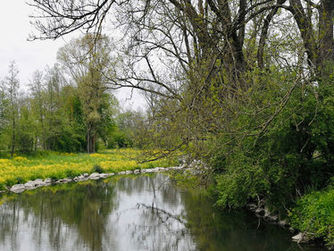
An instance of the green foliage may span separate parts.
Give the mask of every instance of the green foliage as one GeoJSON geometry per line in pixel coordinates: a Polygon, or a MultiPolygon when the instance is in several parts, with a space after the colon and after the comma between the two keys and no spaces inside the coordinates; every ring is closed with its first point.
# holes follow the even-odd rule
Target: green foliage
{"type": "MultiPolygon", "coordinates": [[[[91,49],[94,41],[90,35],[76,40],[59,50],[59,58],[62,68],[57,64],[43,72],[37,70],[33,75],[29,92],[18,95],[19,82],[17,77],[18,71],[14,63],[11,63],[8,75],[0,84],[0,150],[11,150],[11,156],[17,152],[24,153],[30,153],[40,150],[49,150],[63,152],[81,152],[86,151],[95,152],[98,142],[104,142],[105,146],[117,126],[114,120],[114,116],[118,104],[116,98],[107,90],[102,73],[111,65],[110,49],[110,40],[104,36],[98,41],[99,45],[96,51],[91,49]],[[75,72],[79,75],[70,75],[75,72]],[[89,51],[90,57],[86,57],[89,51]]],[[[128,147],[131,144],[125,143],[128,147]]]]}
{"type": "Polygon", "coordinates": [[[108,146],[110,148],[124,148],[131,147],[133,146],[133,142],[130,135],[125,132],[118,129],[116,129],[109,135],[108,146]]]}
{"type": "Polygon", "coordinates": [[[104,169],[99,165],[94,165],[91,171],[92,173],[96,172],[99,173],[103,173],[104,171],[104,169]]]}
{"type": "Polygon", "coordinates": [[[20,117],[18,123],[17,137],[17,141],[16,143],[19,151],[23,153],[30,153],[34,150],[35,142],[35,135],[36,131],[35,130],[35,122],[30,114],[30,109],[26,106],[22,106],[20,110],[20,117]]]}
{"type": "Polygon", "coordinates": [[[306,232],[310,238],[323,238],[326,242],[329,247],[334,247],[334,187],[330,185],[326,190],[320,191],[315,191],[308,194],[304,196],[297,201],[297,206],[291,211],[290,216],[291,224],[293,227],[306,232]]]}
{"type": "Polygon", "coordinates": [[[259,165],[254,163],[251,159],[241,153],[233,157],[236,159],[228,161],[230,163],[227,168],[224,174],[218,175],[216,179],[217,181],[218,199],[217,204],[224,207],[240,207],[244,206],[247,202],[249,198],[255,198],[259,193],[266,194],[268,190],[270,185],[267,179],[263,170],[259,165]]]}
{"type": "Polygon", "coordinates": [[[143,113],[132,111],[127,111],[121,113],[117,115],[115,119],[115,123],[116,127],[115,128],[110,135],[108,142],[109,147],[114,148],[118,148],[135,147],[142,148],[148,146],[143,143],[142,137],[147,138],[146,130],[148,126],[145,119],[143,113]]]}
{"type": "MultiPolygon", "coordinates": [[[[230,121],[230,126],[235,130],[242,128],[246,133],[238,132],[238,134],[222,134],[214,137],[211,141],[211,148],[208,161],[210,165],[217,172],[217,191],[219,195],[218,204],[225,207],[238,207],[243,206],[251,199],[265,198],[268,205],[281,212],[285,212],[287,208],[292,207],[298,195],[303,194],[312,189],[321,189],[327,186],[330,178],[334,176],[333,156],[334,150],[334,104],[333,100],[334,88],[331,82],[322,83],[317,87],[310,84],[299,83],[289,95],[289,99],[281,111],[274,116],[267,127],[263,128],[277,109],[277,104],[282,106],[282,101],[291,86],[290,82],[282,82],[278,90],[274,84],[273,91],[257,89],[250,97],[248,103],[240,104],[238,116],[230,121]],[[263,109],[261,113],[255,111],[255,106],[265,105],[268,109],[263,109]]],[[[271,83],[275,83],[274,77],[271,83]]]]}
{"type": "Polygon", "coordinates": [[[74,169],[69,169],[65,170],[65,177],[72,178],[76,177],[76,176],[80,175],[80,171],[78,171],[74,169]]]}

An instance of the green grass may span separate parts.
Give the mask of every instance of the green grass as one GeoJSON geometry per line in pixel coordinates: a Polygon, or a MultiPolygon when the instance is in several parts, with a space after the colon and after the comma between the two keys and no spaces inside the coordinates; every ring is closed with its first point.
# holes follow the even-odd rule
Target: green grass
{"type": "Polygon", "coordinates": [[[141,164],[138,160],[145,154],[144,151],[132,149],[119,149],[115,150],[107,150],[103,152],[91,154],[79,153],[80,154],[68,153],[46,152],[29,156],[26,155],[16,156],[12,159],[7,156],[0,157],[0,190],[18,183],[23,183],[29,180],[50,178],[57,179],[68,177],[74,177],[84,173],[92,173],[98,168],[100,172],[118,172],[127,170],[142,169],[157,167],[168,167],[176,164],[175,160],[166,158],[151,162],[141,164]]]}

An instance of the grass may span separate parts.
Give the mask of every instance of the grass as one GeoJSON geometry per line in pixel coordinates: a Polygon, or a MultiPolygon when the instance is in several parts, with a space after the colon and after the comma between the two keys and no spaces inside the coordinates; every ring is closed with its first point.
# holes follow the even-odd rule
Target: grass
{"type": "Polygon", "coordinates": [[[72,153],[64,153],[50,152],[32,156],[16,156],[12,159],[5,156],[0,158],[0,191],[15,184],[27,182],[29,180],[50,178],[57,179],[68,177],[74,177],[84,173],[91,173],[95,171],[97,167],[101,172],[118,172],[128,170],[141,169],[158,167],[168,167],[176,164],[176,161],[171,159],[162,159],[155,161],[141,164],[137,161],[144,155],[144,151],[133,149],[117,149],[113,150],[106,150],[100,153],[89,154],[81,153],[76,154],[72,153]]]}

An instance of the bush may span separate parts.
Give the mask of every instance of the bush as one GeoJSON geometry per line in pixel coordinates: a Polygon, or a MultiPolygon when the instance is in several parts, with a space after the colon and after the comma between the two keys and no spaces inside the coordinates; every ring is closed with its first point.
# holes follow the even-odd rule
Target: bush
{"type": "Polygon", "coordinates": [[[266,193],[268,189],[269,185],[264,173],[262,169],[258,165],[254,165],[250,159],[240,153],[233,162],[232,160],[225,173],[217,176],[216,178],[217,184],[218,198],[217,205],[224,207],[230,207],[235,208],[244,206],[250,198],[256,198],[260,194],[266,193]]]}
{"type": "Polygon", "coordinates": [[[103,173],[104,171],[104,169],[99,165],[94,165],[91,171],[92,173],[96,172],[99,173],[103,173]]]}
{"type": "Polygon", "coordinates": [[[322,238],[326,241],[327,245],[334,248],[334,187],[331,187],[323,191],[316,191],[311,193],[304,196],[298,200],[297,205],[290,214],[291,224],[293,227],[306,232],[312,238],[322,238]]]}
{"type": "MultiPolygon", "coordinates": [[[[334,174],[334,85],[330,83],[322,83],[318,87],[301,85],[296,87],[295,91],[291,94],[289,101],[281,112],[276,115],[264,133],[258,125],[264,125],[276,110],[276,108],[269,108],[258,115],[254,111],[254,104],[240,104],[237,115],[229,122],[229,126],[235,131],[242,127],[243,132],[238,133],[224,134],[216,137],[211,143],[211,149],[208,162],[217,175],[217,182],[218,204],[225,207],[242,207],[250,200],[256,198],[265,199],[267,206],[286,214],[286,209],[293,207],[297,197],[312,190],[320,190],[328,186],[330,179],[334,174]]],[[[271,94],[266,96],[260,91],[251,101],[258,99],[257,103],[280,101],[282,93],[286,93],[290,85],[281,84],[281,94],[271,94]]]]}
{"type": "Polygon", "coordinates": [[[128,148],[133,146],[133,142],[130,136],[124,132],[119,130],[116,130],[111,134],[109,139],[108,140],[108,148],[128,148]]]}
{"type": "Polygon", "coordinates": [[[65,176],[69,178],[73,178],[79,175],[81,173],[79,172],[71,169],[67,169],[65,172],[65,176]]]}

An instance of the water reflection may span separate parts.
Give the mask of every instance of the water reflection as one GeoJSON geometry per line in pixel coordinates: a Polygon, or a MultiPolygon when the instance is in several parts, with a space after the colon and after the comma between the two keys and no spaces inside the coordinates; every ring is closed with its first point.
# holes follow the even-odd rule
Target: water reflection
{"type": "Polygon", "coordinates": [[[94,183],[88,183],[84,185],[71,184],[49,188],[45,188],[37,192],[25,193],[12,198],[0,207],[0,250],[73,250],[73,246],[81,250],[103,250],[108,243],[112,242],[106,228],[106,219],[116,205],[113,199],[115,195],[113,186],[103,183],[98,184],[94,183]]]}
{"type": "Polygon", "coordinates": [[[0,206],[0,250],[98,250],[119,250],[123,251],[138,250],[152,251],[177,250],[183,251],[202,250],[299,250],[298,246],[290,242],[290,235],[276,226],[263,224],[258,225],[258,221],[253,217],[241,212],[222,213],[212,208],[212,202],[196,191],[178,189],[171,183],[166,175],[159,174],[155,176],[147,176],[115,178],[105,181],[92,182],[81,184],[70,184],[45,188],[38,190],[4,198],[7,201],[0,206]]]}

